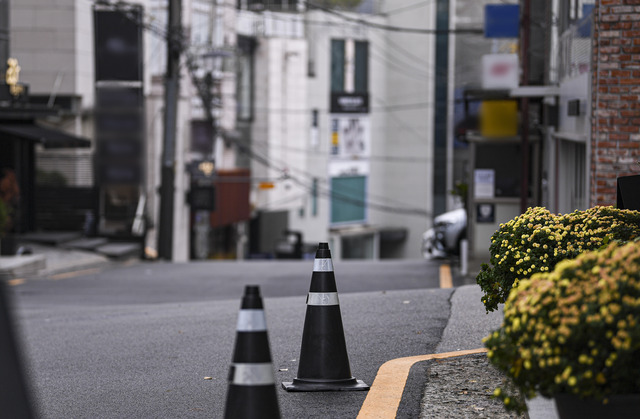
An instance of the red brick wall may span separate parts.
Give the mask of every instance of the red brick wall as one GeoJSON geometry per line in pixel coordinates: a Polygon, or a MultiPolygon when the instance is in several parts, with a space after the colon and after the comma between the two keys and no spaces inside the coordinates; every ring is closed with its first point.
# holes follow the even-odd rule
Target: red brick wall
{"type": "Polygon", "coordinates": [[[591,159],[591,205],[611,205],[616,203],[616,177],[640,173],[640,166],[637,162],[640,158],[640,0],[596,0],[594,9],[592,74],[591,159]]]}

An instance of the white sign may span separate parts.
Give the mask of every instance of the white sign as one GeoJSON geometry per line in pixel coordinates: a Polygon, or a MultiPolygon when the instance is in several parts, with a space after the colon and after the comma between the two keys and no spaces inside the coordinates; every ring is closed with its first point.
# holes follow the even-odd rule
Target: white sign
{"type": "Polygon", "coordinates": [[[365,176],[369,174],[369,163],[362,161],[331,161],[328,166],[328,172],[330,177],[353,176],[365,176]]]}
{"type": "Polygon", "coordinates": [[[487,54],[482,57],[482,89],[509,89],[519,87],[519,62],[517,54],[487,54]]]}
{"type": "Polygon", "coordinates": [[[370,136],[369,115],[337,114],[331,114],[331,140],[330,155],[332,158],[347,159],[358,159],[370,156],[370,136]]]}
{"type": "Polygon", "coordinates": [[[495,195],[495,170],[491,169],[476,169],[474,172],[474,198],[493,198],[495,195]]]}

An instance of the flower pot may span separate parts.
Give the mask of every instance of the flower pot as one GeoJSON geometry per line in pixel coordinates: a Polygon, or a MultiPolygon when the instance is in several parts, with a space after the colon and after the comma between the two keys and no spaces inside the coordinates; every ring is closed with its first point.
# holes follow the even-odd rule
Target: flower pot
{"type": "Polygon", "coordinates": [[[637,418],[640,411],[640,394],[631,394],[613,395],[609,397],[609,401],[606,405],[599,401],[591,399],[584,399],[574,395],[568,394],[561,394],[554,397],[557,412],[560,419],[587,419],[592,418],[615,419],[637,418]]]}

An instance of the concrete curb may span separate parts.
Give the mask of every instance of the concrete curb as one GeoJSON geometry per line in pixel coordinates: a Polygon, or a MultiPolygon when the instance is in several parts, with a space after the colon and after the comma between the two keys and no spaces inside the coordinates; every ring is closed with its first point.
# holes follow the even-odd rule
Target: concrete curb
{"type": "Polygon", "coordinates": [[[46,255],[38,254],[36,255],[6,256],[0,257],[0,280],[6,280],[28,276],[32,276],[37,275],[39,271],[46,269],[47,265],[46,255]]]}

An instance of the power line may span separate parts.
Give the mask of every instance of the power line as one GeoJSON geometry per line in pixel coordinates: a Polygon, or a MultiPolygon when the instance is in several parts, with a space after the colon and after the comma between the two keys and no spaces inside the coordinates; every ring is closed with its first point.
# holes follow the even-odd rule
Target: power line
{"type": "MultiPolygon", "coordinates": [[[[257,153],[250,147],[235,139],[229,139],[239,151],[252,159],[268,168],[275,170],[285,175],[284,179],[289,179],[301,187],[308,192],[318,191],[318,195],[343,202],[364,207],[369,209],[398,214],[417,216],[428,218],[430,215],[427,211],[420,208],[412,208],[405,205],[401,206],[395,206],[374,202],[370,200],[361,200],[332,190],[328,187],[321,187],[315,188],[301,180],[295,176],[291,176],[288,171],[280,167],[275,166],[271,160],[257,153]]],[[[151,23],[146,23],[138,21],[133,15],[129,16],[125,13],[128,18],[132,19],[144,29],[149,31],[163,38],[180,50],[180,55],[185,54],[187,57],[186,64],[190,74],[194,77],[195,66],[193,62],[194,57],[187,49],[188,44],[182,31],[176,32],[164,30],[155,26],[151,23]]],[[[118,10],[126,12],[126,3],[109,4],[118,10]]],[[[314,176],[306,172],[297,170],[305,176],[314,179],[314,176]]],[[[200,90],[194,80],[192,80],[196,89],[200,90]]]]}
{"type": "Polygon", "coordinates": [[[472,28],[462,29],[444,29],[440,30],[434,29],[412,28],[387,25],[369,21],[359,18],[349,16],[330,8],[318,5],[308,1],[304,2],[311,8],[321,10],[338,17],[346,21],[375,29],[385,30],[388,31],[428,35],[441,34],[457,34],[464,33],[483,34],[484,30],[480,28],[476,29],[472,28]]]}
{"type": "Polygon", "coordinates": [[[421,1],[421,2],[410,5],[404,6],[382,13],[383,16],[387,16],[391,15],[396,14],[410,10],[423,7],[432,4],[434,0],[428,0],[424,1],[421,1]]]}

